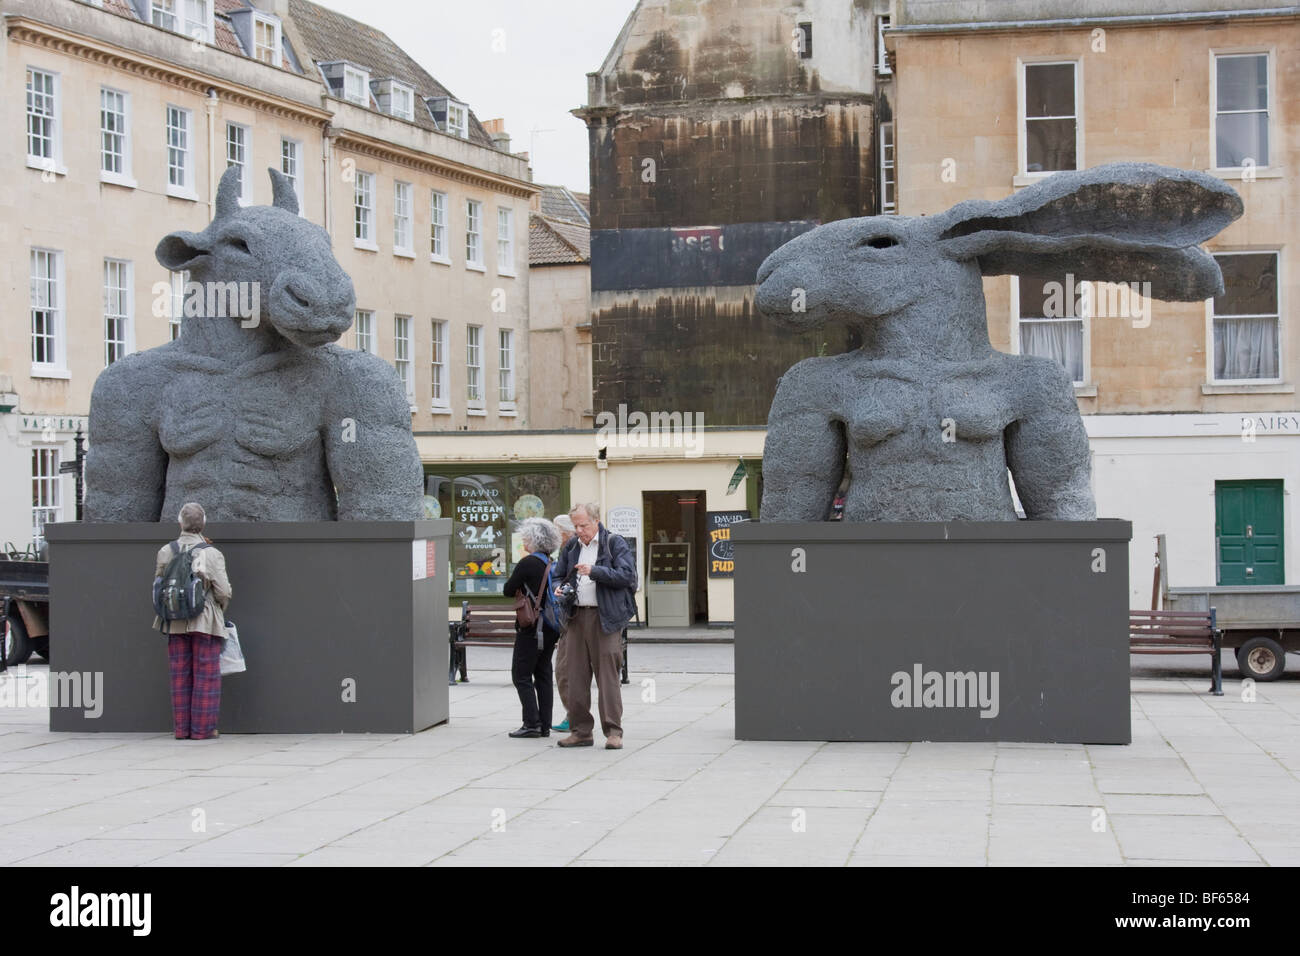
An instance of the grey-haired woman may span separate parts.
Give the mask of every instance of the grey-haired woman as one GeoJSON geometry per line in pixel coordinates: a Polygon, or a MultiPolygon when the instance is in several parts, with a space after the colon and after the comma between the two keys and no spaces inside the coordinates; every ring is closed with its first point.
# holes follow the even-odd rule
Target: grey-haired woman
{"type": "Polygon", "coordinates": [[[540,517],[524,519],[517,528],[526,554],[517,564],[503,590],[506,597],[512,597],[524,589],[532,599],[541,594],[542,608],[537,627],[524,629],[517,626],[512,667],[512,677],[522,705],[523,721],[522,726],[508,735],[515,738],[550,737],[553,701],[552,653],[559,638],[552,589],[547,579],[551,563],[550,554],[560,546],[560,533],[551,521],[540,517]]]}

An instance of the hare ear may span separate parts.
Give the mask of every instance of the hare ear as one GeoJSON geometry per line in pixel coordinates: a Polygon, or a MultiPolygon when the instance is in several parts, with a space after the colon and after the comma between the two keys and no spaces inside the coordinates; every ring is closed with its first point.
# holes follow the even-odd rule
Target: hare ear
{"type": "Polygon", "coordinates": [[[1222,292],[1222,278],[1215,259],[1198,247],[1243,214],[1243,204],[1237,193],[1217,178],[1198,172],[1140,163],[1116,163],[1082,171],[1058,173],[1001,201],[966,201],[931,219],[943,255],[960,260],[977,260],[983,275],[1071,273],[1081,280],[1151,282],[1151,296],[1166,301],[1197,301],[1222,292]]]}

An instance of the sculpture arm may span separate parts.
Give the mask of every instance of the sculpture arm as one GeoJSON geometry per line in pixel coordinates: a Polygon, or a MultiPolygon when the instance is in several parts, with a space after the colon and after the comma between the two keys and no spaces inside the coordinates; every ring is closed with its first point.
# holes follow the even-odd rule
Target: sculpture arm
{"type": "Polygon", "coordinates": [[[1005,429],[1004,440],[1007,462],[1026,518],[1041,520],[1095,520],[1096,508],[1091,483],[1090,447],[1069,375],[1059,363],[1049,359],[1026,357],[1017,377],[1023,388],[1021,407],[1027,411],[1005,429]]]}
{"type": "Polygon", "coordinates": [[[823,521],[828,519],[844,471],[846,448],[843,425],[833,413],[829,390],[815,358],[797,363],[782,377],[770,410],[763,459],[764,488],[760,515],[762,521],[823,521]]]}
{"type": "Polygon", "coordinates": [[[422,513],[423,472],[411,430],[409,400],[392,366],[370,353],[339,350],[339,382],[322,428],[327,467],[338,498],[338,520],[417,520],[422,513]]]}
{"type": "Polygon", "coordinates": [[[148,404],[159,392],[162,376],[151,376],[149,360],[142,353],[119,359],[101,373],[93,387],[88,429],[89,446],[85,466],[85,519],[89,522],[155,522],[159,520],[165,492],[168,458],[159,441],[155,425],[150,420],[148,404]]]}

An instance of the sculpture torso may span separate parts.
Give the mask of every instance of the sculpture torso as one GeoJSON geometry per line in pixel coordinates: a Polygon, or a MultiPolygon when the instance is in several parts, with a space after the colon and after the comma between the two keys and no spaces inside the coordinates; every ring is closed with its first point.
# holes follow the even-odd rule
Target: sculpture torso
{"type": "Polygon", "coordinates": [[[265,514],[267,493],[275,495],[281,510],[278,520],[335,520],[335,498],[329,478],[321,432],[327,412],[334,345],[318,349],[287,349],[266,354],[242,365],[231,366],[214,359],[164,346],[154,359],[164,366],[166,385],[153,399],[151,422],[169,459],[163,513],[170,514],[187,501],[202,501],[226,520],[257,520],[265,514]],[[284,394],[285,380],[296,383],[292,397],[284,394]]]}
{"type": "Polygon", "coordinates": [[[1017,517],[1007,478],[1004,430],[1024,412],[1017,357],[994,352],[984,358],[963,362],[934,362],[923,367],[909,361],[872,359],[856,352],[817,361],[823,372],[828,417],[843,424],[851,477],[845,504],[845,520],[864,521],[934,520],[937,514],[956,520],[1009,520],[1017,517]],[[935,488],[934,475],[946,476],[942,487],[935,488]]]}

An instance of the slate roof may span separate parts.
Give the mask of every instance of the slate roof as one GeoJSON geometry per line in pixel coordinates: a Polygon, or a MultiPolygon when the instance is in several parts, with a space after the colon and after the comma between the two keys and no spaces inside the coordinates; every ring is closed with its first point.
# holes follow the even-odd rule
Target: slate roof
{"type": "Polygon", "coordinates": [[[586,199],[585,194],[575,194],[563,186],[543,185],[540,197],[541,214],[549,219],[558,219],[590,225],[590,216],[587,206],[579,199],[579,195],[586,199]]]}
{"type": "MultiPolygon", "coordinates": [[[[290,0],[289,16],[305,49],[294,49],[282,30],[282,42],[288,53],[281,57],[282,68],[294,73],[303,73],[293,64],[295,59],[327,90],[329,85],[314,64],[342,60],[348,60],[368,70],[372,81],[392,77],[414,88],[416,95],[413,123],[430,131],[439,129],[424,103],[426,98],[457,97],[428,73],[386,34],[370,26],[306,0],[290,0]]],[[[214,0],[214,46],[236,55],[248,57],[232,27],[228,14],[241,9],[266,9],[242,0],[214,0]]],[[[473,112],[469,109],[468,141],[494,149],[494,143],[473,112]]],[[[139,17],[130,0],[104,0],[103,9],[116,15],[139,21],[139,17]]]]}
{"type": "MultiPolygon", "coordinates": [[[[306,0],[290,0],[289,13],[306,48],[298,53],[318,63],[346,60],[366,68],[372,81],[391,77],[413,87],[416,91],[415,124],[427,129],[438,129],[424,102],[425,98],[446,96],[459,99],[426,71],[382,31],[306,0]]],[[[470,109],[468,140],[492,148],[494,143],[470,109]]]]}

